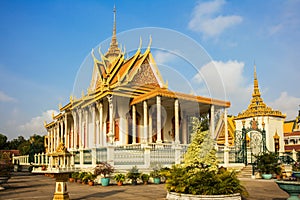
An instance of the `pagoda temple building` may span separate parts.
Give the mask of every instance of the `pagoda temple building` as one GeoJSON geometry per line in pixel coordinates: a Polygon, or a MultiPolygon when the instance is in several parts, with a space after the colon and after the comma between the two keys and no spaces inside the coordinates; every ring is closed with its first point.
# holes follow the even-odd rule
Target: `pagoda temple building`
{"type": "MultiPolygon", "coordinates": [[[[209,115],[211,124],[211,134],[215,137],[215,127],[218,122],[215,122],[215,112],[218,110],[227,110],[231,102],[201,96],[197,96],[169,90],[167,85],[162,76],[151,52],[151,42],[144,51],[140,46],[132,57],[126,58],[125,53],[119,46],[116,33],[116,12],[114,12],[114,17],[113,30],[111,42],[107,52],[102,54],[100,50],[97,57],[92,49],[91,55],[93,59],[93,72],[91,76],[90,86],[87,89],[87,93],[78,98],[71,96],[69,102],[59,108],[59,113],[53,116],[53,121],[44,124],[48,133],[46,139],[46,148],[47,153],[53,152],[62,141],[70,152],[76,152],[81,151],[86,152],[91,149],[100,148],[104,148],[108,146],[120,146],[144,144],[164,144],[181,145],[188,144],[190,140],[190,128],[191,117],[199,116],[203,113],[209,115]]],[[[81,165],[89,158],[79,155],[81,165]]],[[[94,164],[100,160],[98,159],[92,163],[94,164]]]]}
{"type": "MultiPolygon", "coordinates": [[[[265,104],[262,98],[260,93],[256,71],[256,66],[254,66],[254,86],[251,101],[246,110],[238,114],[234,119],[236,126],[236,131],[240,131],[244,128],[247,133],[246,137],[248,144],[246,145],[250,148],[254,148],[256,147],[251,147],[250,142],[255,140],[259,140],[259,138],[251,138],[251,133],[257,132],[261,132],[265,138],[260,138],[262,139],[257,145],[264,143],[265,147],[268,151],[276,152],[284,152],[284,145],[283,124],[286,116],[279,111],[278,110],[274,110],[270,107],[265,104]]],[[[253,142],[252,145],[256,145],[253,142]]]]}

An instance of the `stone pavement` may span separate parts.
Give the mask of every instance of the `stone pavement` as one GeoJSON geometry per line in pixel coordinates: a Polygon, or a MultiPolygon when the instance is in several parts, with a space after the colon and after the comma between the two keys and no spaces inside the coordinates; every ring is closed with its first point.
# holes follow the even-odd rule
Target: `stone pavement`
{"type": "MultiPolygon", "coordinates": [[[[105,187],[99,185],[91,186],[74,183],[68,183],[68,188],[71,200],[78,200],[85,199],[89,200],[98,199],[111,200],[115,199],[134,200],[138,199],[152,200],[154,199],[159,200],[165,199],[166,195],[166,192],[164,184],[157,185],[151,184],[134,186],[130,185],[118,186],[114,185],[105,187]]],[[[55,180],[52,178],[46,177],[42,175],[32,175],[28,173],[16,173],[9,181],[4,187],[7,189],[0,191],[0,200],[20,200],[33,199],[48,200],[52,199],[55,186],[55,180]]],[[[243,184],[247,189],[250,195],[246,200],[283,200],[288,198],[288,194],[280,190],[274,180],[255,180],[246,178],[242,178],[241,180],[243,184]]]]}

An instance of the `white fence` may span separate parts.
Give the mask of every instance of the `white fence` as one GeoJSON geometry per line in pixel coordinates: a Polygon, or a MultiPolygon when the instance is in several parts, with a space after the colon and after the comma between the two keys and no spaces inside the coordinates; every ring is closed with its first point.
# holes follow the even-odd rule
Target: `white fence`
{"type": "MultiPolygon", "coordinates": [[[[135,165],[141,168],[149,168],[156,165],[166,166],[170,166],[173,164],[178,164],[182,162],[183,156],[187,149],[187,145],[161,144],[133,144],[135,145],[112,146],[105,147],[99,148],[85,149],[73,150],[68,150],[74,155],[74,163],[76,168],[86,168],[93,167],[101,162],[107,162],[114,166],[115,168],[120,169],[126,169],[130,168],[135,165]]],[[[49,160],[48,155],[44,153],[34,154],[34,162],[29,164],[29,156],[21,156],[13,157],[13,162],[22,165],[49,165],[49,160]]]]}
{"type": "MultiPolygon", "coordinates": [[[[173,164],[180,164],[183,160],[183,156],[187,150],[188,145],[163,144],[152,143],[150,144],[134,144],[118,146],[110,146],[98,148],[87,149],[69,150],[73,155],[73,161],[76,168],[88,168],[93,167],[102,162],[107,162],[114,166],[117,169],[128,169],[132,167],[132,166],[136,166],[142,169],[149,169],[156,165],[163,166],[170,166],[173,164]]],[[[49,165],[49,159],[46,153],[42,153],[40,154],[34,154],[34,160],[33,165],[49,165]]],[[[30,165],[29,160],[29,155],[23,156],[13,157],[14,164],[16,160],[20,165],[30,165]]],[[[224,147],[217,147],[217,156],[219,163],[224,163],[224,147]]],[[[229,148],[229,162],[234,164],[235,160],[235,155],[234,148],[229,148]]]]}

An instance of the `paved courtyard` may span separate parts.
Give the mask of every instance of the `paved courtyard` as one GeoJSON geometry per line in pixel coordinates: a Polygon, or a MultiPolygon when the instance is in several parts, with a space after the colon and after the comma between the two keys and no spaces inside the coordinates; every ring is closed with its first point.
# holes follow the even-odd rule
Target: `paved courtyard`
{"type": "MultiPolygon", "coordinates": [[[[165,199],[166,195],[165,184],[156,185],[152,184],[146,185],[140,185],[134,186],[130,185],[118,186],[114,185],[106,187],[103,187],[99,185],[95,186],[91,186],[74,183],[68,183],[68,188],[71,200],[76,200],[85,199],[89,200],[98,199],[111,200],[115,199],[134,200],[138,199],[153,200],[165,199]]],[[[55,185],[55,179],[39,175],[31,175],[28,173],[17,173],[3,186],[7,189],[0,192],[0,200],[20,200],[33,199],[48,200],[52,199],[55,185]]],[[[246,200],[283,200],[289,197],[288,195],[280,189],[273,180],[256,180],[243,178],[241,181],[247,189],[250,195],[246,200]]]]}

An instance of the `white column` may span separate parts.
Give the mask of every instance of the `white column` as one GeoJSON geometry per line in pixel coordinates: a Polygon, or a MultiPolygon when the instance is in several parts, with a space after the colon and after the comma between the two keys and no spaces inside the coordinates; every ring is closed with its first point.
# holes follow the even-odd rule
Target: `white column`
{"type": "Polygon", "coordinates": [[[153,116],[149,115],[149,142],[152,143],[153,130],[152,129],[152,117],[153,116]]]}
{"type": "Polygon", "coordinates": [[[215,111],[214,107],[215,109],[214,105],[211,105],[210,120],[210,129],[211,135],[214,140],[215,136],[215,113],[214,109],[215,111]]]}
{"type": "Polygon", "coordinates": [[[71,137],[71,147],[72,149],[76,148],[76,147],[78,140],[78,130],[77,119],[77,115],[76,111],[74,111],[72,112],[73,118],[73,128],[74,126],[73,130],[71,137]]]}
{"type": "Polygon", "coordinates": [[[176,144],[180,144],[179,133],[179,104],[178,99],[175,99],[174,105],[175,117],[175,142],[176,144]]]}
{"type": "Polygon", "coordinates": [[[134,105],[132,105],[132,143],[135,144],[136,142],[136,106],[134,105]]]}
{"type": "Polygon", "coordinates": [[[148,110],[147,101],[144,101],[143,103],[144,123],[144,137],[143,142],[145,142],[146,144],[148,137],[148,110]]]}
{"type": "Polygon", "coordinates": [[[225,136],[225,140],[224,155],[224,163],[225,167],[229,165],[229,149],[228,134],[227,113],[227,108],[225,108],[224,111],[224,124],[225,136]]]}
{"type": "Polygon", "coordinates": [[[93,142],[95,148],[96,146],[97,141],[97,137],[96,130],[97,130],[96,127],[96,106],[95,104],[91,106],[92,113],[92,117],[93,131],[93,142]]]}
{"type": "Polygon", "coordinates": [[[82,135],[83,135],[82,132],[83,131],[82,124],[82,116],[83,112],[82,109],[80,109],[78,110],[79,116],[79,122],[78,126],[79,134],[78,141],[79,139],[79,148],[83,148],[82,135]]]}
{"type": "Polygon", "coordinates": [[[84,147],[86,148],[89,147],[89,109],[86,109],[85,112],[85,135],[84,142],[85,140],[84,145],[85,143],[84,147]]]}
{"type": "Polygon", "coordinates": [[[225,146],[229,147],[227,146],[229,146],[228,133],[228,128],[227,113],[227,108],[225,108],[224,111],[224,121],[225,135],[225,146]]]}
{"type": "Polygon", "coordinates": [[[64,124],[65,125],[64,129],[65,127],[64,131],[65,145],[68,149],[69,147],[69,139],[68,134],[69,136],[67,129],[68,128],[67,125],[68,125],[67,122],[67,113],[65,113],[64,124]]]}
{"type": "Polygon", "coordinates": [[[43,166],[44,162],[44,152],[42,152],[41,155],[41,163],[43,166]]]}
{"type": "Polygon", "coordinates": [[[54,137],[55,139],[54,134],[54,127],[51,127],[51,152],[54,152],[55,146],[55,140],[54,137]]]}
{"type": "Polygon", "coordinates": [[[100,102],[99,107],[99,132],[98,141],[99,139],[98,143],[102,145],[100,146],[104,146],[104,142],[102,138],[103,138],[103,104],[104,103],[100,102]]]}
{"type": "Polygon", "coordinates": [[[53,150],[55,151],[57,147],[57,135],[56,131],[57,133],[56,129],[57,131],[56,125],[54,125],[53,130],[54,140],[53,138],[54,148],[53,150]]]}
{"type": "Polygon", "coordinates": [[[63,121],[60,121],[60,144],[62,141],[65,145],[64,136],[64,129],[63,124],[64,126],[63,121]]]}
{"type": "Polygon", "coordinates": [[[52,148],[50,148],[51,142],[51,138],[50,131],[48,128],[47,132],[48,138],[48,148],[47,152],[50,153],[50,149],[52,148]]]}
{"type": "Polygon", "coordinates": [[[56,147],[58,147],[60,142],[60,131],[59,133],[60,129],[59,131],[60,122],[57,122],[56,127],[57,125],[56,130],[56,147]]]}
{"type": "Polygon", "coordinates": [[[162,143],[161,130],[161,97],[159,96],[156,97],[157,109],[157,139],[156,143],[162,143]]]}
{"type": "Polygon", "coordinates": [[[97,120],[96,123],[96,146],[99,146],[100,137],[99,139],[100,136],[99,133],[100,132],[99,127],[99,120],[97,120]]]}
{"type": "Polygon", "coordinates": [[[187,133],[188,135],[187,131],[188,133],[187,128],[187,116],[185,112],[183,112],[182,119],[182,139],[181,143],[183,144],[187,144],[187,133]]]}
{"type": "Polygon", "coordinates": [[[114,141],[113,125],[113,98],[112,96],[108,96],[107,99],[108,99],[109,107],[109,131],[108,135],[111,145],[114,141]]]}

